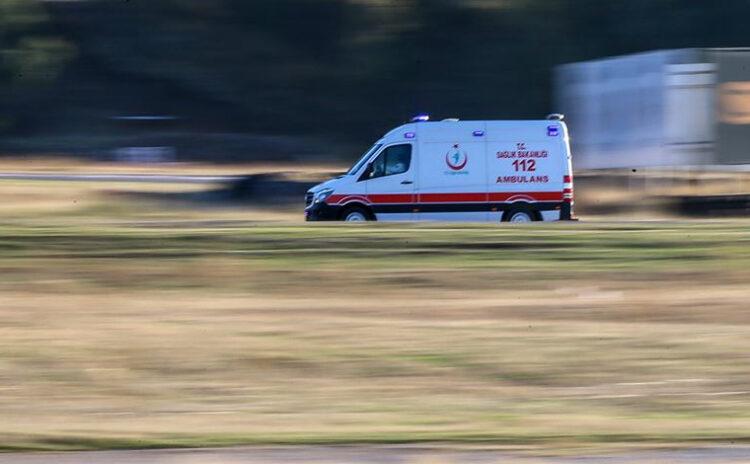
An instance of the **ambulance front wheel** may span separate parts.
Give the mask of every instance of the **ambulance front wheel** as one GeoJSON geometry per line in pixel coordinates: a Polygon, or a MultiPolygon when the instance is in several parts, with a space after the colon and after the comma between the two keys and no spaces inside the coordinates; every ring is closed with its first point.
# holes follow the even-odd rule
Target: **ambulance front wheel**
{"type": "Polygon", "coordinates": [[[522,206],[524,207],[515,207],[510,210],[505,214],[503,216],[503,222],[519,223],[523,223],[532,222],[540,220],[539,216],[536,211],[528,207],[522,206]]]}
{"type": "Polygon", "coordinates": [[[370,220],[370,216],[367,211],[362,208],[358,207],[350,207],[345,210],[342,215],[342,220],[346,222],[365,222],[370,220]]]}

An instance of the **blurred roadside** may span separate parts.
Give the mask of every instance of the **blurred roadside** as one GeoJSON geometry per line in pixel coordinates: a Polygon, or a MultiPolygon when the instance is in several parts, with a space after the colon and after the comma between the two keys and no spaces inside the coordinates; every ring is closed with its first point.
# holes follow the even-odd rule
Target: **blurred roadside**
{"type": "Polygon", "coordinates": [[[630,218],[637,219],[681,217],[701,218],[746,217],[750,214],[750,172],[702,171],[651,168],[643,169],[581,171],[576,175],[576,210],[580,217],[587,218],[630,218]]]}
{"type": "MultiPolygon", "coordinates": [[[[305,193],[311,186],[342,173],[348,168],[343,164],[257,163],[231,164],[183,163],[152,163],[148,164],[92,162],[77,159],[25,157],[0,159],[0,191],[21,186],[33,193],[32,198],[48,195],[54,197],[57,191],[84,190],[90,195],[103,194],[112,195],[120,193],[120,202],[150,200],[158,209],[168,209],[170,205],[191,206],[216,210],[251,211],[259,208],[267,212],[274,210],[285,220],[301,220],[305,193]]],[[[645,219],[747,217],[750,213],[750,172],[736,171],[682,170],[662,168],[635,169],[586,170],[577,172],[575,179],[576,209],[581,219],[645,219]]]]}

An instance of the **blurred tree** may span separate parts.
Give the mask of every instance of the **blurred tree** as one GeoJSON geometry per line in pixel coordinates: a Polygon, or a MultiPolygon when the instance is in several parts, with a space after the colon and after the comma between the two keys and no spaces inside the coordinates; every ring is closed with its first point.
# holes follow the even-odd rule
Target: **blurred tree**
{"type": "Polygon", "coordinates": [[[433,112],[436,116],[474,118],[535,118],[552,111],[551,70],[560,63],[663,48],[747,46],[744,19],[750,11],[750,0],[607,0],[163,0],[42,2],[38,0],[0,0],[0,86],[11,85],[24,100],[43,84],[54,80],[74,50],[78,52],[73,75],[57,88],[79,90],[80,97],[48,103],[60,121],[67,108],[80,105],[76,118],[90,118],[79,126],[90,130],[93,121],[124,112],[166,113],[184,115],[197,129],[296,135],[312,134],[354,140],[368,139],[417,112],[433,112]]]}
{"type": "Polygon", "coordinates": [[[49,17],[41,4],[35,0],[0,0],[0,108],[6,108],[0,114],[0,132],[10,130],[14,123],[14,117],[20,113],[17,107],[19,100],[33,98],[34,88],[44,84],[50,84],[58,77],[64,65],[74,54],[74,46],[51,33],[49,29],[49,17]]]}

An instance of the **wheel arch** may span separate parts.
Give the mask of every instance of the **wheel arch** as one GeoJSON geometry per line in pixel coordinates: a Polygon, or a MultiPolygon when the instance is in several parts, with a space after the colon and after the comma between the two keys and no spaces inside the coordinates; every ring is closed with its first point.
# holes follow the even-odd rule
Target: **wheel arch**
{"type": "Polygon", "coordinates": [[[357,209],[364,211],[368,217],[368,219],[372,221],[376,221],[377,219],[372,208],[368,205],[360,201],[351,201],[341,206],[341,208],[338,219],[343,220],[350,211],[357,209]]]}
{"type": "Polygon", "coordinates": [[[530,213],[534,221],[543,221],[543,217],[541,213],[534,204],[524,200],[518,200],[510,204],[503,212],[501,218],[501,222],[507,222],[511,219],[512,214],[520,211],[524,211],[530,213]]]}

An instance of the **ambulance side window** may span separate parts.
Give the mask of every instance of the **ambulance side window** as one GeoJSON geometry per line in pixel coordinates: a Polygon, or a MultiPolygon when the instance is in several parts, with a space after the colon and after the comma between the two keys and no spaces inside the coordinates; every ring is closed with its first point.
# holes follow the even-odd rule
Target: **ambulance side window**
{"type": "Polygon", "coordinates": [[[411,144],[403,144],[387,147],[372,163],[372,169],[370,179],[400,174],[407,172],[410,169],[412,148],[411,144]]]}

